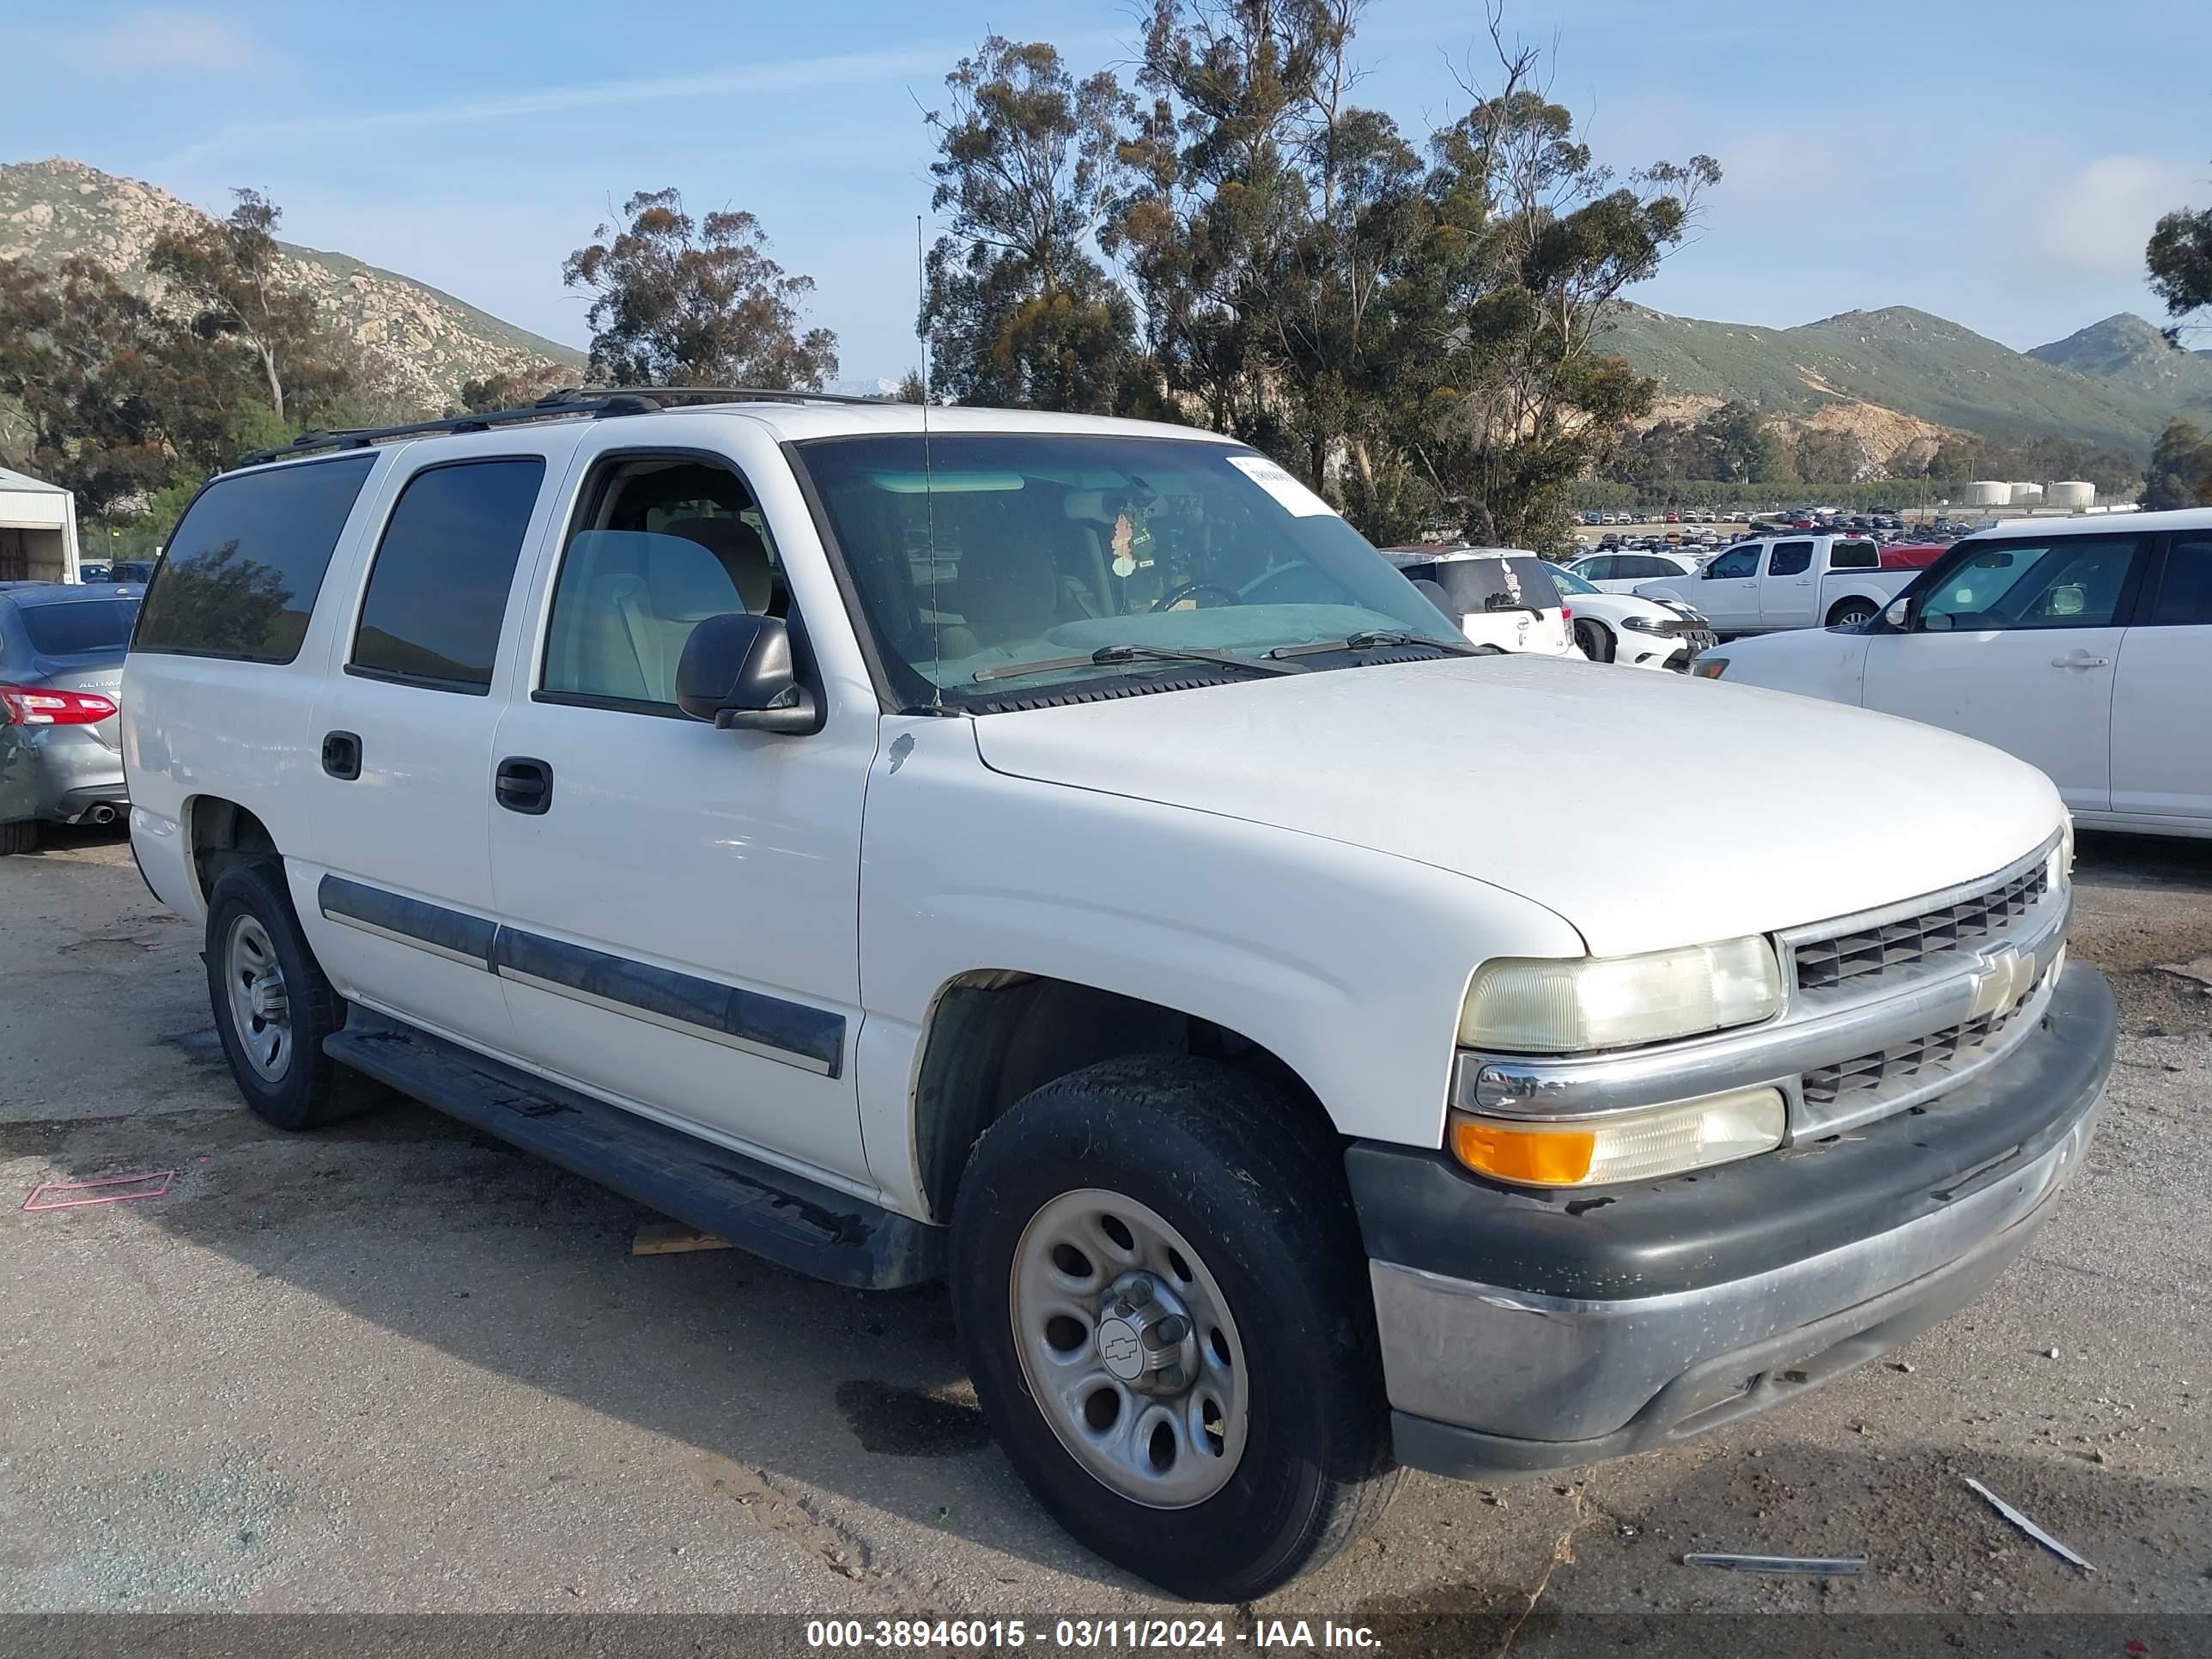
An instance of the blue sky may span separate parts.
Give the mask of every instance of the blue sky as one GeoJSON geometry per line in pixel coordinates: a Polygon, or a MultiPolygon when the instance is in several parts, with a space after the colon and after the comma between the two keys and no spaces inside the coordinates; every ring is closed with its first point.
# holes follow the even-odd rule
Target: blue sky
{"type": "MultiPolygon", "coordinates": [[[[433,283],[526,327],[581,344],[586,301],[560,285],[559,263],[628,192],[673,184],[696,210],[743,206],[759,216],[786,267],[816,277],[815,319],[838,331],[847,379],[895,375],[914,362],[914,216],[927,209],[929,143],[917,107],[939,105],[945,70],[988,30],[1055,42],[1079,70],[1128,61],[1136,0],[981,5],[969,0],[609,4],[571,0],[143,5],[0,0],[0,35],[15,72],[0,112],[0,161],[66,155],[221,211],[234,185],[265,187],[284,208],[289,240],[343,251],[433,283]]],[[[1782,0],[1510,0],[1507,29],[1554,51],[1553,95],[1577,111],[1601,157],[1621,167],[1705,151],[1727,169],[1695,241],[1632,297],[1681,313],[1785,326],[1847,309],[1914,304],[2024,349],[2122,309],[2156,315],[2141,274],[2142,242],[2160,210],[2212,199],[2212,6],[2121,0],[2088,8],[2032,0],[1875,0],[1814,7],[1782,0]]],[[[1359,37],[1363,98],[1420,132],[1461,112],[1449,64],[1469,60],[1480,0],[1372,0],[1359,37]]]]}

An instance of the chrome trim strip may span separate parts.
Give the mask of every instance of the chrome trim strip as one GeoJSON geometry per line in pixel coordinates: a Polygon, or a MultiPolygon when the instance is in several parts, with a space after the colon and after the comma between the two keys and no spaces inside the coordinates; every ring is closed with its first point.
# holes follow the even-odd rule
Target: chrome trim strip
{"type": "Polygon", "coordinates": [[[681,1034],[697,1037],[764,1059],[786,1063],[829,1078],[836,1075],[836,1066],[817,1058],[751,1041],[728,1032],[592,993],[576,987],[539,977],[501,963],[495,970],[501,978],[681,1034]]]}
{"type": "MultiPolygon", "coordinates": [[[[1708,1037],[1626,1053],[1557,1060],[1460,1051],[1455,1057],[1449,1099],[1453,1108],[1496,1115],[1564,1120],[1590,1118],[1748,1086],[1783,1087],[1790,1102],[1793,1132],[1813,1129],[1826,1134],[1843,1126],[1829,1116],[1808,1121],[1797,1083],[1803,1073],[1920,1039],[1975,1018],[1982,953],[1966,948],[1946,973],[1909,987],[1708,1037]]],[[[2033,959],[2037,978],[2045,976],[2064,947],[2070,894],[2038,907],[2037,932],[2009,934],[1998,941],[2033,959]]],[[[2026,1018],[1987,1051],[1987,1060],[2000,1058],[2034,1023],[2026,1018]]],[[[1911,1103],[1885,1095],[1876,1108],[1850,1120],[1865,1122],[1911,1103]]],[[[1978,1054],[1973,1065],[1947,1071],[1926,1095],[1953,1085],[1985,1060],[1978,1054]]]]}
{"type": "Polygon", "coordinates": [[[665,1029],[830,1078],[841,1075],[847,1020],[841,1013],[550,938],[326,872],[318,884],[318,908],[331,921],[452,961],[665,1029]]]}
{"type": "Polygon", "coordinates": [[[357,931],[419,950],[459,964],[483,971],[489,967],[483,957],[450,948],[423,938],[381,926],[345,913],[325,908],[322,913],[327,920],[357,931]]]}

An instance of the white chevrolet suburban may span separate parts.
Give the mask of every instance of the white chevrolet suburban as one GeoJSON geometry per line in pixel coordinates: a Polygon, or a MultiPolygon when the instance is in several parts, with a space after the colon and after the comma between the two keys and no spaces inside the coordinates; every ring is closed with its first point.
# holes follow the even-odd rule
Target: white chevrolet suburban
{"type": "Polygon", "coordinates": [[[212,481],[185,512],[144,604],[122,693],[133,848],[156,896],[204,927],[214,1019],[246,1101],[275,1125],[307,1129],[392,1086],[760,1255],[850,1286],[948,1281],[967,1364],[1007,1455],[1043,1506],[1099,1554],[1194,1598],[1251,1597],[1342,1544],[1381,1509],[1400,1465],[1494,1480],[1667,1444],[1817,1386],[1962,1305],[2021,1252],[2083,1157],[2113,1048],[2114,1003],[2094,971],[2065,963],[2070,828],[2050,783],[1995,749],[1851,708],[1475,647],[1317,497],[1237,441],[1137,422],[737,393],[698,407],[671,394],[594,394],[407,429],[318,435],[212,481]],[[1627,823],[1543,782],[1561,757],[1656,780],[1627,823]],[[1705,783],[1671,787],[1687,737],[1705,783]],[[1700,849],[1653,872],[1648,845],[1700,849]]]}

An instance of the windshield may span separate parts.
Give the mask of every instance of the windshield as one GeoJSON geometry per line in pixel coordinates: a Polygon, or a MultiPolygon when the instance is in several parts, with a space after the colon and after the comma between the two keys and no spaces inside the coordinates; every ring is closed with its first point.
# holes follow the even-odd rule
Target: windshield
{"type": "Polygon", "coordinates": [[[1574,570],[1563,567],[1547,567],[1547,573],[1554,586],[1564,594],[1594,594],[1601,591],[1574,570]]]}
{"type": "MultiPolygon", "coordinates": [[[[927,467],[920,434],[821,441],[799,447],[854,583],[860,611],[894,691],[910,703],[985,702],[1048,693],[1054,686],[1112,677],[1192,673],[1191,663],[1147,659],[1143,653],[1210,652],[1261,662],[1272,650],[1389,630],[1449,647],[1464,643],[1436,609],[1319,498],[1261,455],[1205,441],[1072,434],[960,434],[930,437],[927,467]]],[[[1358,656],[1299,658],[1306,669],[1346,665],[1358,656]]]]}
{"type": "Polygon", "coordinates": [[[122,650],[127,643],[139,605],[136,599],[101,599],[19,606],[19,615],[32,649],[43,656],[61,656],[104,650],[122,650]]]}

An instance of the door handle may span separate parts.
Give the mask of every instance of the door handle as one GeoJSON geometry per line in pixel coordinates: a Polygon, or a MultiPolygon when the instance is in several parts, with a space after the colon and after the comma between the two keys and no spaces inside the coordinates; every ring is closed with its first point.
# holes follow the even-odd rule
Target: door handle
{"type": "Polygon", "coordinates": [[[495,775],[495,794],[497,804],[507,810],[527,815],[543,815],[549,811],[553,793],[553,775],[550,765],[542,760],[512,756],[499,762],[495,775]]]}
{"type": "Polygon", "coordinates": [[[362,768],[362,744],[358,735],[349,732],[333,731],[325,734],[321,743],[320,764],[326,774],[339,781],[356,781],[360,777],[362,768]]]}
{"type": "Polygon", "coordinates": [[[2062,668],[2087,669],[2110,665],[2111,659],[2090,655],[2084,652],[2077,651],[2070,655],[2052,659],[2052,665],[2062,668]]]}

